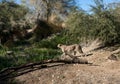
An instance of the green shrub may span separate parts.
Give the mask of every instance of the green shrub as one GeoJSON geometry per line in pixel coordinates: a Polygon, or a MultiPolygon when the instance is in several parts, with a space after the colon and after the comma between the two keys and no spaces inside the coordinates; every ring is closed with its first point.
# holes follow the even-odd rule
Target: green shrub
{"type": "Polygon", "coordinates": [[[85,41],[98,38],[103,41],[103,44],[108,45],[114,44],[120,42],[120,38],[119,40],[120,35],[118,31],[119,27],[118,25],[120,24],[120,23],[113,20],[115,19],[114,17],[111,13],[107,11],[103,11],[101,14],[103,15],[99,16],[92,14],[90,15],[84,12],[78,11],[76,13],[72,13],[68,18],[70,19],[67,20],[67,24],[69,29],[67,36],[66,34],[66,37],[70,37],[70,41],[71,40],[75,42],[78,42],[85,41]]]}
{"type": "Polygon", "coordinates": [[[12,49],[13,53],[14,51],[15,57],[10,57],[9,59],[6,55],[6,51],[2,50],[0,50],[0,52],[3,52],[1,53],[0,54],[0,70],[2,70],[4,68],[10,67],[17,66],[28,63],[33,62],[38,62],[43,60],[52,59],[56,57],[60,56],[61,52],[60,54],[59,50],[55,49],[39,48],[34,47],[30,48],[29,48],[22,50],[15,48],[12,49]]]}

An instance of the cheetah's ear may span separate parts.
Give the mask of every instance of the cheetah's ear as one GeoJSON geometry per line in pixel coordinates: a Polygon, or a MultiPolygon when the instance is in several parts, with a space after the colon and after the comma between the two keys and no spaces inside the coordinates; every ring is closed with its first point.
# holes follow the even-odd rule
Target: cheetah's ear
{"type": "Polygon", "coordinates": [[[58,44],[57,47],[63,46],[62,45],[62,44],[58,44]]]}

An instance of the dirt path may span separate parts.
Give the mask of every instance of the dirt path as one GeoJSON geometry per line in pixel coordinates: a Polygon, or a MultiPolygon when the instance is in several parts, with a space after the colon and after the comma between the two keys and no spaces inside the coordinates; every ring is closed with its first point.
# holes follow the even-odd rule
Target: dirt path
{"type": "Polygon", "coordinates": [[[93,62],[93,65],[77,64],[70,64],[59,66],[54,67],[46,69],[38,70],[28,73],[18,77],[16,77],[17,80],[21,82],[21,84],[120,84],[120,61],[115,61],[109,60],[107,59],[111,52],[109,51],[102,50],[98,50],[98,51],[93,52],[93,55],[85,58],[89,60],[89,62],[93,62]],[[98,65],[99,66],[94,66],[94,65],[98,65]]]}

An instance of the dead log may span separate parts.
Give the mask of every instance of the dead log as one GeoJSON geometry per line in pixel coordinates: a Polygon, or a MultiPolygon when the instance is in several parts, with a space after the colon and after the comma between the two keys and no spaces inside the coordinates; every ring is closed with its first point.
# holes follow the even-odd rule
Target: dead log
{"type": "Polygon", "coordinates": [[[111,52],[111,54],[108,58],[108,59],[118,61],[119,59],[118,54],[120,53],[120,49],[118,49],[116,50],[111,52]]]}
{"type": "Polygon", "coordinates": [[[77,56],[76,54],[75,57],[84,57],[89,56],[94,54],[92,53],[84,53],[82,54],[77,56]]]}
{"type": "Polygon", "coordinates": [[[120,49],[118,49],[114,51],[113,50],[111,54],[116,54],[120,53],[120,49]]]}
{"type": "Polygon", "coordinates": [[[68,60],[54,59],[44,60],[40,62],[32,63],[25,64],[17,67],[13,67],[7,68],[1,71],[0,72],[0,80],[4,80],[18,76],[28,72],[32,71],[37,67],[35,66],[40,66],[36,68],[41,69],[50,67],[49,64],[53,63],[57,63],[70,64],[74,63],[83,64],[92,64],[87,62],[89,61],[81,59],[79,59],[75,57],[74,56],[72,60],[68,60]]]}

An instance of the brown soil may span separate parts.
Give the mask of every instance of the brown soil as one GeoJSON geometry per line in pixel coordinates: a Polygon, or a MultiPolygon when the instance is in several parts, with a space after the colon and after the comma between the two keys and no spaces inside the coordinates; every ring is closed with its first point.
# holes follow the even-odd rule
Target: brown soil
{"type": "Polygon", "coordinates": [[[57,66],[49,68],[36,70],[37,71],[30,72],[28,73],[15,78],[17,80],[23,84],[120,84],[120,61],[110,60],[108,58],[109,55],[110,57],[111,51],[109,51],[101,49],[93,52],[93,55],[84,58],[86,58],[91,63],[93,63],[93,65],[85,64],[69,64],[57,66]]]}

